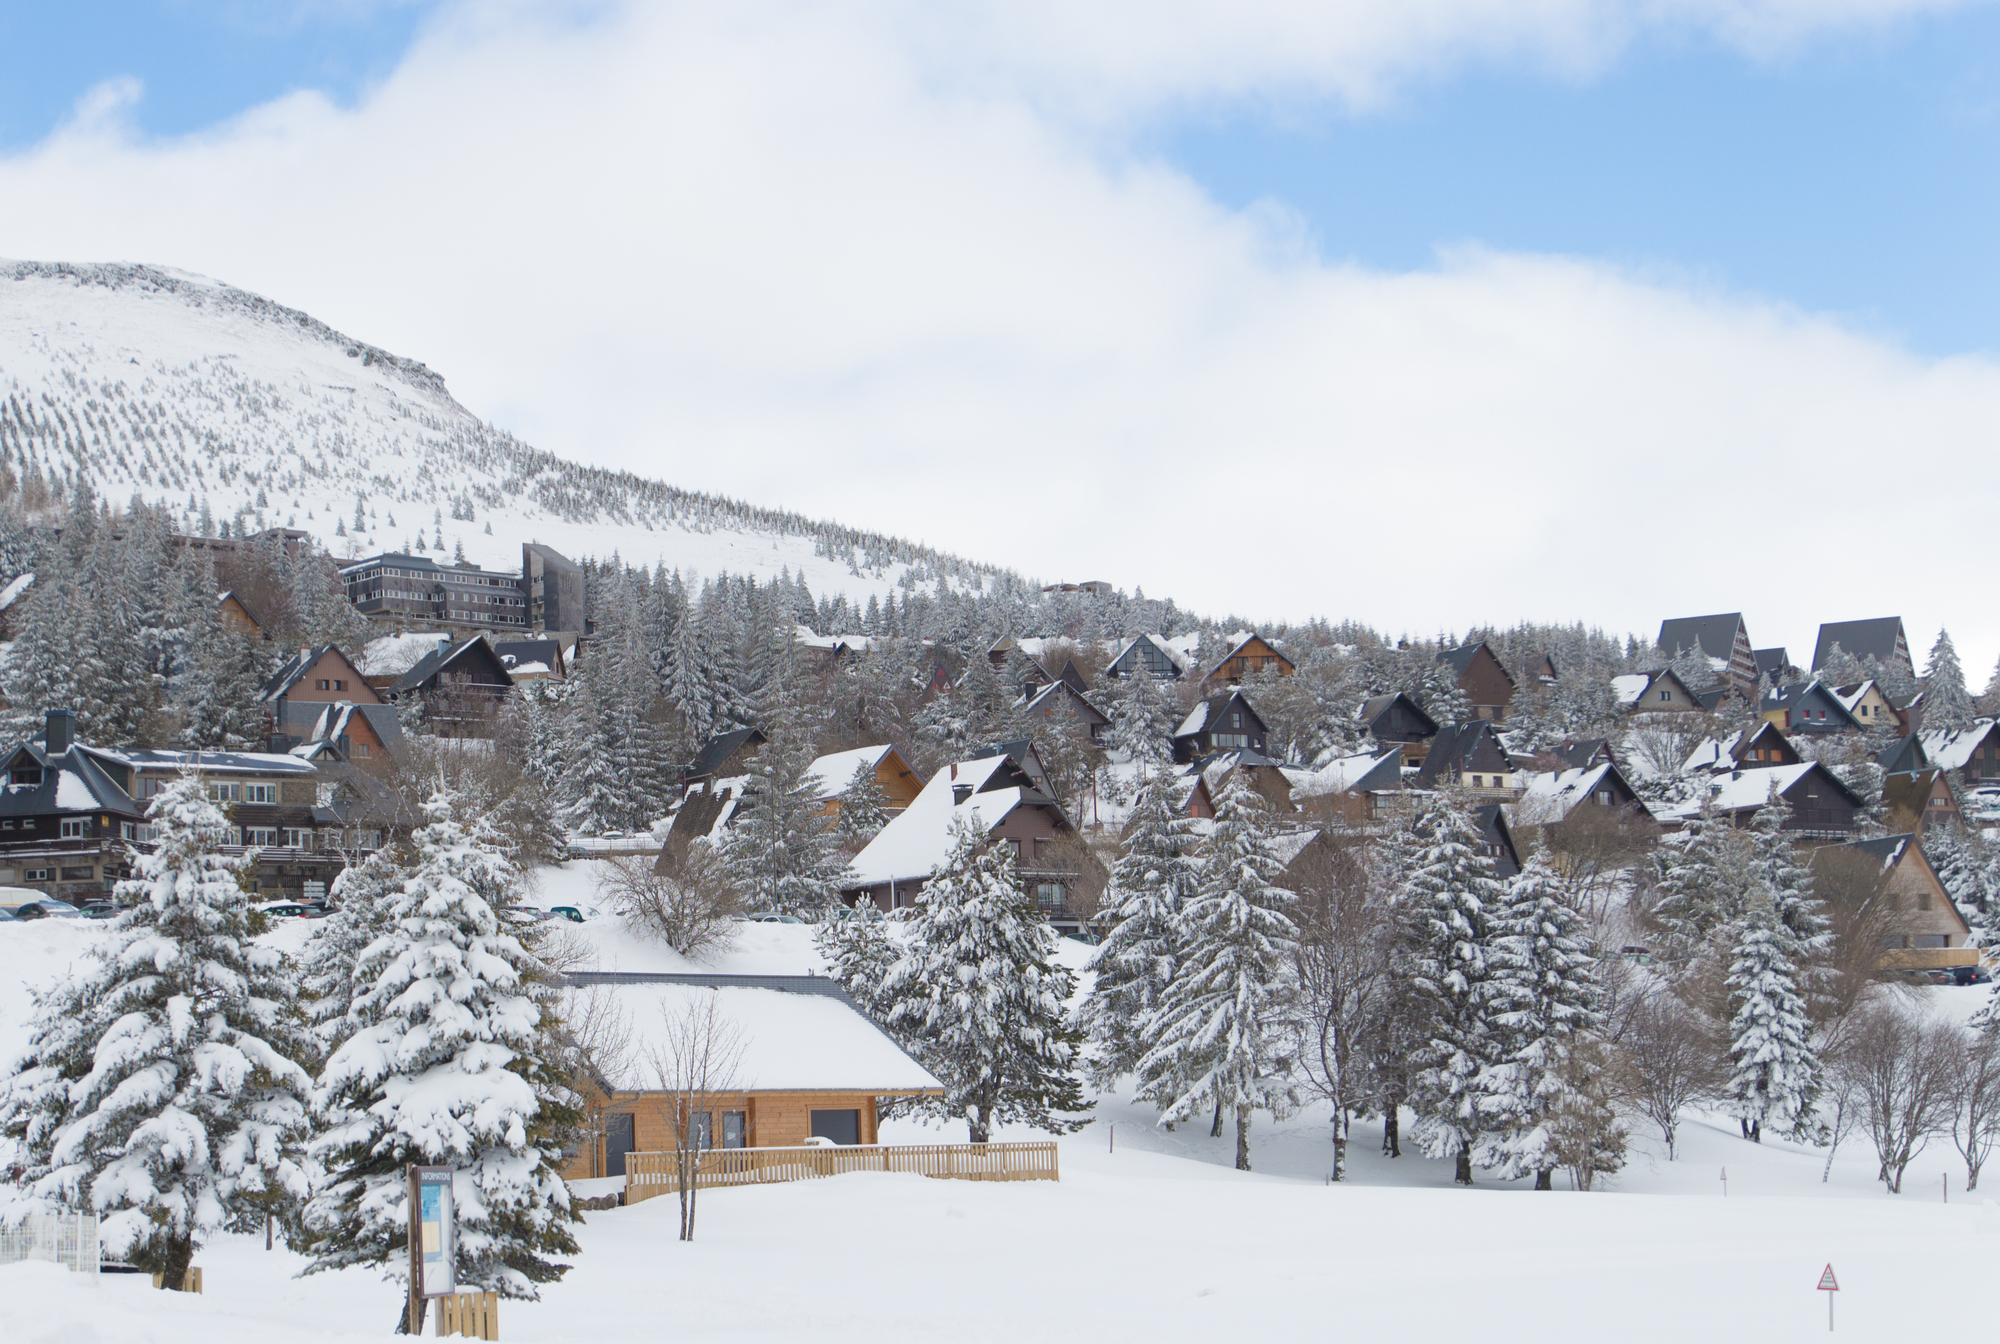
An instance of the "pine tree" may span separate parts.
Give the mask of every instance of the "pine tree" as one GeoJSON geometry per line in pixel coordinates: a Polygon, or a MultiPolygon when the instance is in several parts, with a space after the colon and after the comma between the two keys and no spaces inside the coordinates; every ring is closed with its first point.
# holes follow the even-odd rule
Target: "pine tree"
{"type": "Polygon", "coordinates": [[[1167,691],[1157,678],[1142,669],[1113,683],[1107,713],[1111,720],[1111,747],[1128,761],[1143,765],[1167,763],[1171,756],[1172,710],[1167,691]]]}
{"type": "Polygon", "coordinates": [[[1275,884],[1285,867],[1276,854],[1266,800],[1237,771],[1218,800],[1213,832],[1201,851],[1199,886],[1179,913],[1175,938],[1181,951],[1157,1009],[1146,1018],[1140,1030],[1156,1043],[1137,1063],[1142,1094],[1157,1101],[1168,1118],[1185,1119],[1212,1105],[1235,1117],[1236,1169],[1250,1170],[1248,1135],[1254,1110],[1266,1108],[1282,1118],[1297,1101],[1283,1016],[1291,997],[1288,970],[1298,931],[1289,913],[1297,895],[1275,884]]]}
{"type": "Polygon", "coordinates": [[[1504,902],[1495,913],[1489,967],[1492,978],[1492,1018],[1506,1049],[1482,1079],[1481,1109],[1488,1127],[1479,1147],[1480,1165],[1496,1168],[1506,1180],[1534,1172],[1537,1189],[1552,1189],[1551,1174],[1562,1161],[1561,1127],[1577,1116],[1583,1101],[1576,1084],[1575,1057],[1601,1023],[1599,988],[1585,920],[1569,901],[1560,880],[1540,855],[1508,883],[1504,902]]]}
{"type": "Polygon", "coordinates": [[[388,898],[399,890],[407,875],[394,849],[384,848],[347,867],[335,878],[329,893],[334,912],[315,926],[302,955],[301,1001],[325,1048],[329,1051],[344,1042],[353,1022],[351,1011],[354,999],[367,988],[356,976],[362,952],[389,930],[388,898]]]}
{"type": "Polygon", "coordinates": [[[1748,1137],[1759,1141],[1767,1121],[1780,1135],[1799,1136],[1808,1126],[1820,1086],[1820,1065],[1811,1043],[1812,1027],[1788,945],[1792,941],[1769,898],[1760,893],[1733,927],[1733,953],[1728,980],[1730,1014],[1728,1055],[1732,1068],[1726,1094],[1748,1137]]]}
{"type": "Polygon", "coordinates": [[[1473,1150],[1486,1124],[1480,1112],[1481,1075],[1499,1056],[1505,1041],[1494,1021],[1492,971],[1488,963],[1494,912],[1504,904],[1505,890],[1484,850],[1483,836],[1463,802],[1448,791],[1429,795],[1413,826],[1418,847],[1402,904],[1409,945],[1402,968],[1409,980],[1409,998],[1420,1017],[1420,1046],[1413,1052],[1410,1101],[1418,1122],[1412,1136],[1431,1158],[1454,1158],[1458,1183],[1471,1184],[1473,1150]]]}
{"type": "Polygon", "coordinates": [[[163,1275],[163,1287],[179,1289],[196,1247],[219,1230],[244,1227],[307,1193],[307,1174],[296,1155],[310,1125],[312,1038],[296,1002],[297,987],[281,953],[252,943],[248,898],[238,879],[246,861],[221,855],[228,827],[197,776],[170,783],[148,810],[157,842],[115,890],[120,909],[106,941],[78,976],[41,1000],[29,1057],[0,1093],[0,1130],[20,1144],[22,1185],[35,1203],[96,1212],[107,1253],[163,1275]]]}
{"type": "Polygon", "coordinates": [[[1072,1132],[1086,1121],[1072,1116],[1086,1106],[1074,1065],[1081,1035],[1067,1020],[1065,1004],[1074,990],[1074,976],[1053,961],[1058,937],[1041,917],[1018,879],[1011,846],[987,844],[978,825],[960,815],[952,821],[949,852],[919,896],[905,953],[885,979],[883,991],[893,1003],[889,1025],[914,1044],[921,1060],[946,1087],[938,1111],[968,1121],[971,1143],[987,1143],[997,1123],[1024,1123],[1056,1133],[1072,1132]]]}
{"type": "Polygon", "coordinates": [[[1651,857],[1658,899],[1652,914],[1666,932],[1670,961],[1681,962],[1701,951],[1718,931],[1728,926],[1740,915],[1750,892],[1747,858],[1740,836],[1716,813],[1711,798],[1681,831],[1663,838],[1651,857]]]}
{"type": "Polygon", "coordinates": [[[1815,979],[1813,963],[1833,946],[1832,925],[1822,903],[1812,894],[1812,870],[1800,860],[1793,836],[1783,828],[1791,810],[1773,785],[1765,805],[1753,816],[1747,870],[1755,891],[1769,897],[1782,934],[1788,939],[1786,950],[1800,974],[1802,987],[1815,979]]]}
{"type": "Polygon", "coordinates": [[[818,798],[817,777],[810,772],[815,757],[812,738],[793,711],[785,711],[769,742],[758,753],[750,768],[750,780],[725,854],[751,907],[817,921],[838,901],[837,891],[846,865],[818,798]]]}
{"type": "Polygon", "coordinates": [[[1947,631],[1941,629],[1930,655],[1926,669],[1920,720],[1925,735],[1957,733],[1971,727],[1976,717],[1955,649],[1947,631]]]}
{"type": "Polygon", "coordinates": [[[859,852],[888,823],[888,797],[878,781],[875,762],[863,759],[856,767],[842,796],[835,829],[836,844],[842,852],[851,855],[859,852]]]}
{"type": "Polygon", "coordinates": [[[328,1177],[306,1212],[314,1258],[308,1272],[372,1263],[397,1282],[407,1275],[407,1165],[453,1165],[459,1285],[531,1300],[568,1269],[550,1257],[575,1253],[568,1190],[559,1174],[560,1135],[579,1119],[566,1102],[543,1026],[554,997],[550,974],[519,934],[520,876],[484,819],[464,822],[453,795],[440,791],[425,805],[427,824],[411,837],[413,867],[399,888],[381,898],[388,931],[357,954],[354,977],[367,987],[350,1001],[347,1039],[327,1060],[318,1085],[322,1113],[334,1120],[312,1146],[328,1177]]]}
{"type": "Polygon", "coordinates": [[[1197,822],[1176,808],[1171,774],[1157,763],[1142,773],[1109,886],[1110,926],[1089,964],[1095,978],[1079,1019],[1096,1050],[1090,1071],[1100,1088],[1121,1074],[1133,1072],[1148,1048],[1143,1029],[1162,1002],[1180,961],[1181,916],[1199,890],[1203,867],[1195,854],[1202,843],[1197,822]]]}
{"type": "Polygon", "coordinates": [[[886,990],[889,974],[902,952],[888,931],[888,921],[872,899],[864,895],[851,908],[843,905],[819,925],[814,934],[816,948],[827,963],[828,974],[886,1030],[893,1015],[893,1003],[886,990]]]}

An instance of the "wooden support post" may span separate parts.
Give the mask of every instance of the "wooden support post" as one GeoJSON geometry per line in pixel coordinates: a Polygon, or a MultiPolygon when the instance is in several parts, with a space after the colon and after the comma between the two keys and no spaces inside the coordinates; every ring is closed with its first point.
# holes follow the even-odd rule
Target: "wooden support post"
{"type": "Polygon", "coordinates": [[[423,1313],[421,1233],[419,1203],[419,1179],[416,1166],[412,1164],[407,1167],[407,1190],[406,1215],[409,1264],[409,1292],[404,1333],[415,1337],[421,1333],[423,1313]]]}

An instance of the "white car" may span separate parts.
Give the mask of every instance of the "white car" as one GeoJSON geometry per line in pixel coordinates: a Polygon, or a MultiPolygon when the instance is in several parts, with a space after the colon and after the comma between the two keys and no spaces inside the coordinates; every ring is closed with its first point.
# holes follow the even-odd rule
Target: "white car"
{"type": "Polygon", "coordinates": [[[83,912],[73,904],[50,897],[35,888],[11,887],[0,887],[0,908],[21,921],[49,917],[83,919],[83,912]]]}

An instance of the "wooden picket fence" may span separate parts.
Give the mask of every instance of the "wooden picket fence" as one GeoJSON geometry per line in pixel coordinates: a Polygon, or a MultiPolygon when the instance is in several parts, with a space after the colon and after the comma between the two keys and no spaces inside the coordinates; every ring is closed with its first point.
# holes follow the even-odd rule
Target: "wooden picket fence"
{"type": "MultiPolygon", "coordinates": [[[[203,1270],[199,1267],[190,1266],[185,1273],[181,1291],[188,1293],[203,1294],[203,1270]]],[[[162,1287],[164,1280],[164,1273],[154,1272],[151,1277],[153,1286],[156,1290],[162,1287]]]]}
{"type": "Polygon", "coordinates": [[[439,1314],[437,1330],[438,1336],[457,1335],[489,1341],[498,1340],[497,1293],[487,1291],[448,1295],[435,1299],[439,1314]]]}
{"type": "MultiPolygon", "coordinates": [[[[716,1149],[704,1151],[696,1175],[696,1188],[726,1187],[813,1179],[857,1172],[906,1173],[941,1179],[993,1181],[1059,1181],[1057,1145],[1051,1141],[1009,1143],[918,1145],[857,1145],[716,1149]]],[[[665,1152],[629,1152],[626,1157],[626,1203],[679,1192],[677,1153],[665,1152]]]]}

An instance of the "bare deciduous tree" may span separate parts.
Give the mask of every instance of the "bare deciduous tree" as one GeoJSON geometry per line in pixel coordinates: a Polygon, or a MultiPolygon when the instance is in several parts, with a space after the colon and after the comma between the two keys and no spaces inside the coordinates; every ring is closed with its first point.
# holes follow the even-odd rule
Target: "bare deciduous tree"
{"type": "Polygon", "coordinates": [[[1975,1190],[1980,1171],[2000,1135],[2000,1040],[1991,1029],[1966,1033],[1954,1064],[1951,1085],[1953,1111],[1950,1126],[1951,1137],[1967,1166],[1966,1191],[1975,1190]]]}
{"type": "Polygon", "coordinates": [[[1879,858],[1843,847],[1828,847],[1815,854],[1812,861],[1813,891],[1829,920],[1833,939],[1823,961],[1824,971],[1812,1003],[1816,1027],[1836,1040],[1869,986],[1883,979],[1881,956],[1890,939],[1910,930],[1913,913],[1891,888],[1891,875],[1879,858]]]}
{"type": "Polygon", "coordinates": [[[606,1136],[608,1116],[630,1105],[619,1101],[616,1093],[629,1088],[633,1046],[632,1025],[615,992],[606,985],[566,987],[561,996],[559,1011],[549,1019],[550,1034],[556,1046],[553,1059],[566,1079],[582,1121],[571,1141],[594,1147],[606,1136]]]}
{"type": "Polygon", "coordinates": [[[1662,988],[1634,1000],[1624,1013],[1616,1038],[1622,1093],[1643,1116],[1660,1129],[1670,1162],[1674,1159],[1679,1116],[1685,1109],[1719,1095],[1725,1080],[1720,1043],[1704,1015],[1662,988]]]}
{"type": "Polygon", "coordinates": [[[684,956],[693,957],[727,948],[733,937],[733,923],[744,907],[743,896],[719,854],[706,843],[666,847],[657,861],[641,856],[611,857],[598,884],[608,904],[684,956]]]}
{"type": "Polygon", "coordinates": [[[1872,1001],[1858,1012],[1836,1066],[1855,1090],[1861,1106],[1861,1123],[1875,1144],[1881,1166],[1879,1174],[1891,1193],[1899,1193],[1904,1170],[1931,1136],[1949,1127],[1954,1094],[1953,1083],[1956,1062],[1963,1049],[1962,1032],[1952,1024],[1925,1020],[1907,1004],[1894,999],[1872,1001]]]}
{"type": "Polygon", "coordinates": [[[1308,845],[1288,869],[1286,879],[1300,898],[1292,913],[1299,932],[1295,958],[1297,986],[1298,1057],[1307,1085],[1331,1103],[1334,1153],[1333,1179],[1342,1180],[1346,1170],[1346,1149],[1350,1116],[1362,1103],[1357,1047],[1370,1021],[1383,1010],[1388,991],[1387,972],[1395,930],[1388,894],[1364,847],[1323,835],[1308,845]]]}
{"type": "Polygon", "coordinates": [[[660,1099],[657,1103],[673,1139],[680,1208],[680,1240],[690,1241],[694,1238],[697,1188],[703,1152],[714,1146],[714,1107],[718,1100],[735,1091],[744,1045],[740,1030],[721,1011],[717,991],[700,992],[678,1009],[662,1006],[663,1027],[650,1059],[660,1099]]]}

